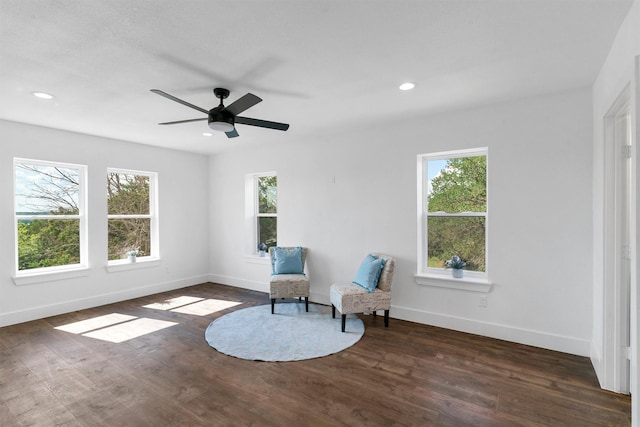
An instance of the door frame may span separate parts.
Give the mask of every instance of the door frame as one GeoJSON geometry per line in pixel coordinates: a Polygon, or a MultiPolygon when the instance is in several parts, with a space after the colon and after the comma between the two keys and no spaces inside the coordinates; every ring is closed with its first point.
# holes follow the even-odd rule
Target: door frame
{"type": "Polygon", "coordinates": [[[604,221],[603,262],[604,272],[603,329],[604,333],[603,346],[603,387],[619,393],[629,393],[631,389],[631,360],[632,333],[631,320],[634,305],[631,297],[634,286],[631,279],[631,254],[635,252],[635,239],[629,239],[628,248],[623,248],[624,233],[631,234],[635,218],[633,204],[635,186],[630,181],[631,191],[626,194],[625,167],[633,167],[630,162],[623,158],[623,145],[633,144],[631,132],[633,128],[631,113],[631,86],[627,85],[614,102],[604,117],[604,221]],[[628,223],[624,218],[625,203],[630,205],[628,223]],[[625,274],[629,274],[629,279],[625,279],[625,274]],[[629,271],[623,272],[628,265],[629,271]]]}

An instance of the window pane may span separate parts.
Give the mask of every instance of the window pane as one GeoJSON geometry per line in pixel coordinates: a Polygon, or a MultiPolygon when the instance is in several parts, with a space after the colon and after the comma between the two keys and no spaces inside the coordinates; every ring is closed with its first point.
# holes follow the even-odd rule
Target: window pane
{"type": "Polygon", "coordinates": [[[429,267],[445,268],[444,261],[449,259],[454,255],[460,256],[467,264],[465,270],[485,272],[485,217],[429,217],[427,221],[428,244],[427,259],[429,267]]]}
{"type": "Polygon", "coordinates": [[[451,213],[474,212],[486,212],[486,156],[476,156],[427,161],[428,178],[428,212],[444,212],[451,213]]]}
{"type": "Polygon", "coordinates": [[[16,214],[54,214],[75,215],[79,214],[80,170],[70,168],[29,164],[16,164],[16,214]]]}
{"type": "Polygon", "coordinates": [[[258,177],[258,213],[277,213],[277,176],[266,176],[264,177],[258,177]]]}
{"type": "Polygon", "coordinates": [[[149,176],[119,173],[108,173],[108,214],[113,215],[146,215],[150,213],[149,194],[149,176]]]}
{"type": "Polygon", "coordinates": [[[45,220],[19,220],[17,224],[18,230],[18,270],[58,266],[80,263],[80,233],[79,220],[73,219],[49,219],[45,220]]]}
{"type": "Polygon", "coordinates": [[[258,217],[258,235],[259,243],[265,243],[268,247],[277,246],[277,217],[258,217]]]}
{"type": "Polygon", "coordinates": [[[138,256],[150,256],[151,247],[150,240],[151,220],[148,218],[130,218],[125,219],[108,219],[108,259],[111,260],[126,258],[128,252],[134,250],[138,250],[138,256]]]}

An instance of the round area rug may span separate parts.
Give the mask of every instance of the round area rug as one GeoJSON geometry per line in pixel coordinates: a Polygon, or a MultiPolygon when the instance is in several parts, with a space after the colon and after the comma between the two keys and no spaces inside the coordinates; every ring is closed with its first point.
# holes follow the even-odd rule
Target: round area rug
{"type": "Polygon", "coordinates": [[[331,315],[331,307],[309,303],[309,312],[305,312],[305,302],[277,302],[275,306],[275,314],[271,314],[271,306],[267,305],[252,307],[235,311],[218,318],[207,327],[205,337],[210,346],[225,354],[246,360],[275,361],[294,361],[321,357],[344,350],[359,341],[364,332],[364,324],[358,317],[352,314],[347,316],[345,333],[341,333],[341,319],[338,311],[334,320],[331,315]]]}

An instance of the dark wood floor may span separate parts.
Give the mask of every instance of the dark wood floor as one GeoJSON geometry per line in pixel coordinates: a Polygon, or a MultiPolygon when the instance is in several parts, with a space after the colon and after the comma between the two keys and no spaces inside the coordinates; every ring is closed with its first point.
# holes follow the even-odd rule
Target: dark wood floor
{"type": "MultiPolygon", "coordinates": [[[[8,327],[0,328],[0,426],[77,426],[247,426],[334,426],[338,425],[373,426],[532,426],[630,426],[630,397],[599,390],[589,359],[448,330],[392,319],[388,329],[383,328],[383,317],[362,316],[366,333],[356,345],[338,354],[306,361],[278,363],[246,361],[226,356],[209,347],[204,338],[205,328],[212,320],[234,309],[269,303],[266,294],[211,283],[8,327]],[[176,322],[177,325],[119,343],[114,343],[53,328],[113,313],[176,322]],[[181,296],[237,301],[243,304],[205,316],[166,311],[142,307],[181,296]]],[[[130,326],[144,330],[145,325],[130,326]]]]}

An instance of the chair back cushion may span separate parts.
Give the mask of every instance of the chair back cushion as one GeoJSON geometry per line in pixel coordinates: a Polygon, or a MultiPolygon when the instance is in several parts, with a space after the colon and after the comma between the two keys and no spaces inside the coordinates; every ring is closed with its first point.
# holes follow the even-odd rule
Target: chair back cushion
{"type": "Polygon", "coordinates": [[[391,286],[394,272],[395,264],[395,259],[387,255],[382,254],[373,252],[372,255],[385,260],[384,267],[381,272],[378,282],[377,288],[383,291],[387,292],[391,292],[391,286]]]}
{"type": "Polygon", "coordinates": [[[385,260],[381,258],[368,254],[362,262],[356,274],[356,278],[351,282],[362,287],[369,292],[373,292],[378,284],[381,273],[384,266],[385,260]]]}
{"type": "Polygon", "coordinates": [[[269,248],[270,258],[271,256],[272,274],[304,274],[304,267],[306,259],[307,249],[299,246],[295,247],[273,247],[269,248]]]}

